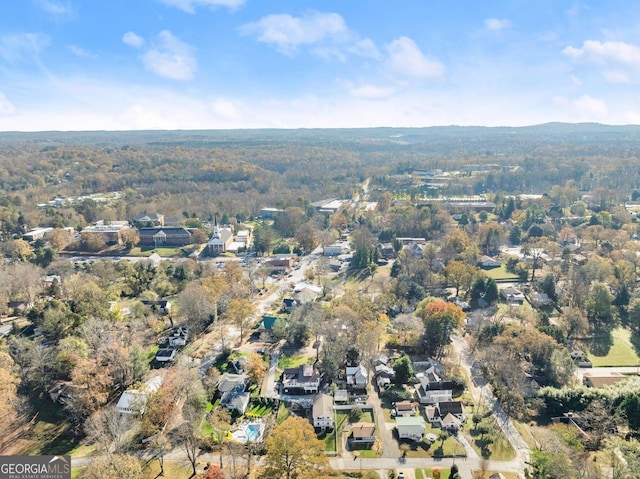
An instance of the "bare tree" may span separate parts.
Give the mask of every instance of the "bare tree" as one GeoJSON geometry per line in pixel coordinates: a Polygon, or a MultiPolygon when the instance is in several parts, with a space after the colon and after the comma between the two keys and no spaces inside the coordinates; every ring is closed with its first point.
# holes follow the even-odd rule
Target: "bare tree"
{"type": "Polygon", "coordinates": [[[115,406],[110,406],[96,412],[89,417],[84,425],[84,430],[89,440],[94,442],[99,445],[110,457],[112,453],[117,453],[121,452],[126,442],[126,437],[131,425],[129,416],[120,413],[115,406]]]}
{"type": "Polygon", "coordinates": [[[197,435],[200,423],[202,419],[202,415],[192,404],[185,404],[182,411],[185,422],[178,428],[177,435],[180,445],[183,449],[192,467],[192,477],[196,476],[197,472],[196,468],[199,451],[200,441],[197,435]]]}

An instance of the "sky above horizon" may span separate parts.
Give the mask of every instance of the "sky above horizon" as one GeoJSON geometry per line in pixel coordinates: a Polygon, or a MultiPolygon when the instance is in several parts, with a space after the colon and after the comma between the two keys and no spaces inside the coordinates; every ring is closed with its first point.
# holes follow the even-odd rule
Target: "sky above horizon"
{"type": "Polygon", "coordinates": [[[640,124],[640,1],[494,0],[490,1],[364,0],[105,0],[24,0],[5,2],[0,9],[0,131],[178,129],[400,127],[447,125],[522,126],[554,121],[617,124],[640,124]]]}

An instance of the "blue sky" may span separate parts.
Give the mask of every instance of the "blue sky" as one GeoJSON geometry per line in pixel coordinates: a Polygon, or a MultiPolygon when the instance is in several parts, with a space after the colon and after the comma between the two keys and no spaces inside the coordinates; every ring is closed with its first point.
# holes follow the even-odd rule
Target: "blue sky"
{"type": "Polygon", "coordinates": [[[462,125],[527,125],[553,121],[640,124],[640,1],[479,0],[272,0],[10,0],[0,5],[0,131],[344,127],[462,125]]]}

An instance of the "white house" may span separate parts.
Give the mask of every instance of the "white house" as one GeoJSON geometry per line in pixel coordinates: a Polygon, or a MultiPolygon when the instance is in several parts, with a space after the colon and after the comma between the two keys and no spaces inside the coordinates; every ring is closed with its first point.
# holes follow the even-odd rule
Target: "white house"
{"type": "Polygon", "coordinates": [[[510,286],[500,290],[500,295],[504,298],[506,302],[513,303],[523,304],[525,300],[525,297],[523,293],[515,287],[510,286]]]}
{"type": "Polygon", "coordinates": [[[314,427],[323,429],[328,428],[334,428],[334,419],[333,408],[334,400],[330,395],[324,394],[319,394],[314,400],[312,411],[314,427]]]}
{"type": "Polygon", "coordinates": [[[144,383],[144,385],[139,389],[131,389],[124,392],[121,396],[116,406],[119,413],[124,414],[144,414],[148,397],[150,395],[158,391],[163,381],[160,376],[154,376],[144,383]]]}
{"type": "Polygon", "coordinates": [[[368,383],[368,372],[366,368],[361,364],[354,367],[346,367],[346,377],[347,385],[353,388],[357,388],[361,389],[365,387],[368,383]]]}
{"type": "Polygon", "coordinates": [[[426,429],[426,422],[419,416],[400,416],[396,418],[396,426],[398,433],[399,439],[408,439],[414,441],[421,441],[426,429]]]}

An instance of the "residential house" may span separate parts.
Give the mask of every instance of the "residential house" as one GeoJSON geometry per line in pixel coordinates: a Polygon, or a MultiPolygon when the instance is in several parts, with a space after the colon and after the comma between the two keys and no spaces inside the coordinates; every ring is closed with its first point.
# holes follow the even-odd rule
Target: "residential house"
{"type": "Polygon", "coordinates": [[[394,412],[396,417],[401,416],[413,416],[415,412],[414,409],[414,405],[409,401],[402,401],[394,404],[394,412]]]}
{"type": "Polygon", "coordinates": [[[348,401],[348,391],[344,389],[339,389],[334,391],[334,403],[341,403],[346,404],[348,401]]]}
{"type": "Polygon", "coordinates": [[[191,232],[183,227],[156,227],[152,228],[139,228],[138,232],[140,240],[139,244],[142,245],[158,247],[169,246],[182,246],[191,244],[191,232]]]}
{"type": "Polygon", "coordinates": [[[420,416],[400,416],[396,418],[396,427],[399,439],[407,439],[413,441],[421,441],[426,431],[426,425],[424,419],[420,416]]]}
{"type": "MultiPolygon", "coordinates": [[[[419,382],[415,387],[415,395],[421,405],[435,404],[441,402],[446,402],[451,401],[452,397],[453,385],[453,381],[443,381],[436,371],[436,364],[430,361],[428,368],[421,372],[415,374],[419,382]]],[[[414,370],[419,367],[415,362],[414,370]]]]}
{"type": "Polygon", "coordinates": [[[165,216],[161,214],[155,213],[149,213],[151,214],[144,213],[133,218],[134,225],[140,228],[148,227],[161,226],[165,226],[165,216]]]}
{"type": "Polygon", "coordinates": [[[292,296],[295,305],[300,305],[312,302],[316,300],[320,296],[322,292],[322,287],[307,283],[302,282],[295,285],[294,290],[292,296]]]}
{"type": "Polygon", "coordinates": [[[375,430],[376,428],[374,423],[358,422],[351,425],[351,433],[349,437],[350,442],[356,444],[368,444],[372,445],[376,439],[375,430]]]}
{"type": "Polygon", "coordinates": [[[538,307],[545,307],[550,305],[551,301],[549,297],[546,293],[533,292],[530,296],[530,301],[533,306],[538,307]]]}
{"type": "Polygon", "coordinates": [[[168,348],[159,348],[154,359],[158,362],[169,362],[175,359],[177,352],[173,347],[168,348]]]}
{"type": "Polygon", "coordinates": [[[424,245],[416,242],[412,242],[409,246],[406,247],[409,255],[416,258],[422,258],[424,253],[424,245]]]}
{"type": "Polygon", "coordinates": [[[131,389],[124,392],[121,396],[116,406],[119,413],[124,414],[136,414],[143,415],[145,410],[148,398],[150,395],[158,391],[163,382],[162,376],[154,376],[143,383],[143,386],[138,389],[131,389]]]}
{"type": "Polygon", "coordinates": [[[319,394],[314,400],[312,409],[313,423],[314,427],[319,429],[334,428],[334,414],[333,410],[334,400],[332,396],[325,394],[319,394]]]}
{"type": "Polygon", "coordinates": [[[189,339],[189,335],[187,327],[173,327],[168,339],[169,346],[174,347],[181,347],[186,345],[189,339]]]}
{"type": "Polygon", "coordinates": [[[384,243],[379,246],[381,258],[386,259],[392,259],[397,257],[397,254],[394,248],[392,243],[384,243]]]}
{"type": "Polygon", "coordinates": [[[500,294],[506,302],[511,303],[523,304],[525,300],[524,294],[518,289],[514,287],[510,286],[500,290],[500,294]]]}
{"type": "Polygon", "coordinates": [[[488,269],[497,268],[501,266],[501,262],[492,257],[485,255],[483,255],[480,259],[478,263],[479,267],[483,269],[488,269]]]}
{"type": "Polygon", "coordinates": [[[78,394],[80,389],[87,389],[80,386],[76,385],[71,382],[64,381],[56,384],[50,389],[48,391],[49,396],[53,402],[57,402],[63,405],[65,405],[72,401],[78,394]]]}
{"type": "Polygon", "coordinates": [[[150,263],[154,268],[158,268],[163,260],[161,256],[156,252],[154,252],[148,257],[147,257],[146,261],[150,263]]]}
{"type": "Polygon", "coordinates": [[[225,373],[219,380],[216,393],[220,398],[219,405],[224,407],[230,412],[236,412],[241,415],[245,413],[250,400],[250,393],[246,391],[247,375],[243,374],[237,374],[225,373]]]}
{"type": "Polygon", "coordinates": [[[288,368],[284,370],[281,380],[283,391],[289,394],[314,394],[318,392],[321,380],[321,378],[312,365],[306,364],[308,365],[302,365],[296,368],[288,368]]]}
{"type": "Polygon", "coordinates": [[[385,364],[377,364],[374,369],[375,373],[376,381],[379,387],[387,387],[391,384],[393,379],[395,376],[395,372],[392,368],[385,364]]]}
{"type": "Polygon", "coordinates": [[[348,389],[361,391],[365,390],[368,383],[368,370],[361,364],[354,367],[346,367],[345,375],[348,389]]]}
{"type": "Polygon", "coordinates": [[[441,402],[433,406],[425,406],[425,413],[427,418],[431,424],[444,429],[459,429],[460,425],[466,420],[466,417],[462,403],[458,401],[449,401],[445,402],[441,402]]]}

